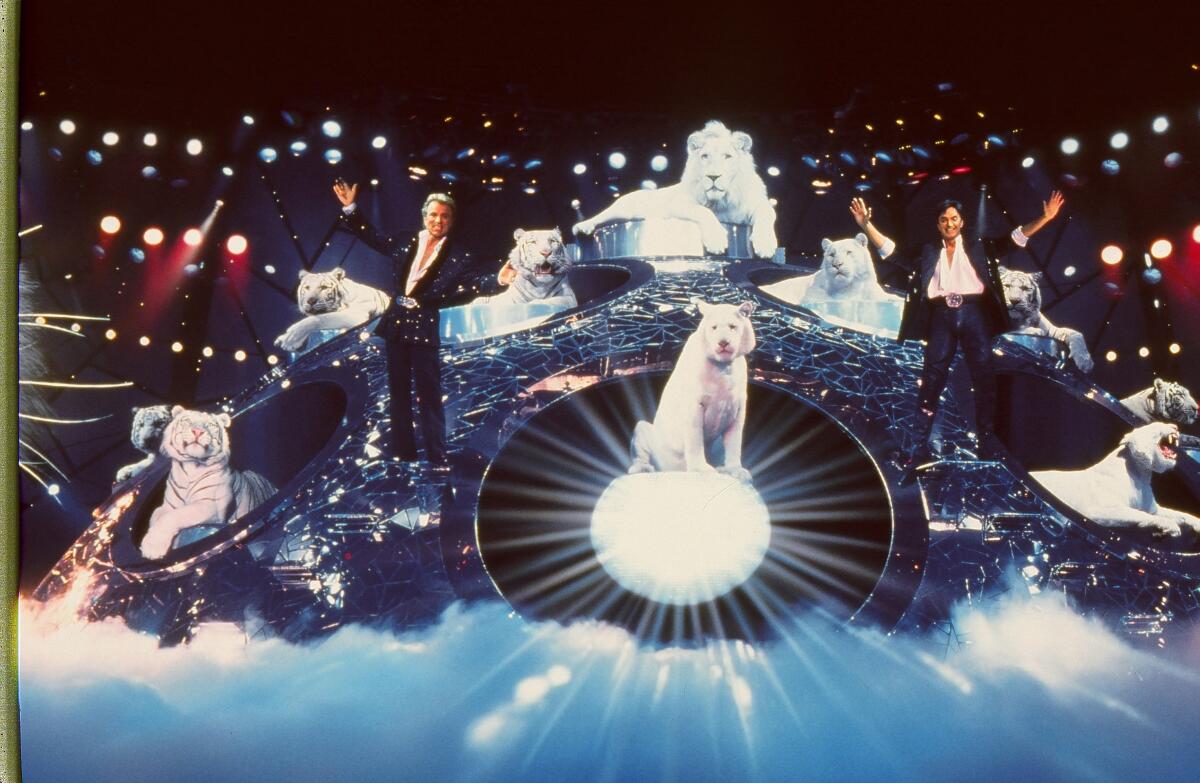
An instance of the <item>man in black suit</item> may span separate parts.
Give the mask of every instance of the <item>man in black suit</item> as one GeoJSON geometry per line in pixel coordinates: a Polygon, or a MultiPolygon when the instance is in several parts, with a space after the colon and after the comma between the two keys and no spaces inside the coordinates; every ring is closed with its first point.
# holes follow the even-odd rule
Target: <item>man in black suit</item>
{"type": "Polygon", "coordinates": [[[357,187],[339,179],[334,185],[334,193],[342,205],[341,225],[371,248],[393,259],[393,300],[382,316],[376,333],[385,339],[390,399],[391,431],[394,457],[410,462],[418,459],[412,417],[411,385],[415,385],[421,426],[426,445],[427,458],[433,470],[444,473],[449,471],[445,442],[445,421],[440,380],[439,309],[465,303],[480,295],[494,292],[509,281],[504,274],[479,274],[471,269],[470,254],[455,248],[451,235],[457,205],[447,194],[431,193],[422,205],[423,230],[416,234],[385,236],[367,221],[355,203],[357,187]]]}
{"type": "MultiPolygon", "coordinates": [[[[970,373],[975,397],[976,436],[983,456],[995,456],[998,450],[994,432],[996,390],[991,363],[991,345],[995,336],[1008,328],[1007,308],[1000,280],[998,258],[1027,243],[1028,239],[1055,218],[1064,201],[1062,194],[1056,190],[1044,204],[1042,215],[1003,238],[962,236],[964,223],[961,204],[953,200],[944,201],[938,208],[937,226],[942,241],[923,246],[913,269],[899,332],[899,339],[925,339],[926,345],[917,403],[919,408],[917,442],[905,464],[905,474],[910,478],[915,467],[933,457],[927,441],[953,359],[960,343],[970,373]]],[[[852,215],[885,260],[896,250],[895,243],[876,229],[870,221],[871,211],[862,198],[854,198],[849,206],[852,215]]]]}

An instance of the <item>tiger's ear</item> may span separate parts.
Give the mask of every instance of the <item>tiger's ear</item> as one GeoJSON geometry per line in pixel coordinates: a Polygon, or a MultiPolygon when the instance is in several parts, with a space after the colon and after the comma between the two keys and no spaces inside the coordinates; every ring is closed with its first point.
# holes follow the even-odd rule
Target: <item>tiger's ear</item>
{"type": "Polygon", "coordinates": [[[748,300],[741,303],[738,307],[737,311],[739,315],[744,318],[748,318],[755,311],[755,302],[748,300]]]}
{"type": "Polygon", "coordinates": [[[182,406],[178,405],[174,405],[170,410],[170,415],[173,417],[177,416],[181,413],[185,412],[186,409],[182,406]]]}
{"type": "Polygon", "coordinates": [[[857,242],[865,248],[868,247],[868,240],[867,236],[863,233],[857,233],[854,238],[857,242]]]}
{"type": "Polygon", "coordinates": [[[823,238],[821,242],[821,247],[823,252],[827,252],[833,246],[833,242],[827,238],[823,238]]]}
{"type": "Polygon", "coordinates": [[[1030,273],[1030,277],[1036,284],[1040,284],[1044,276],[1043,272],[1039,271],[1039,272],[1030,273]]]}
{"type": "Polygon", "coordinates": [[[524,236],[526,232],[524,228],[517,228],[513,234],[513,240],[520,240],[522,236],[524,236]]]}
{"type": "Polygon", "coordinates": [[[736,148],[744,152],[750,152],[752,145],[752,140],[750,136],[744,132],[737,131],[732,133],[732,138],[736,148]]]}
{"type": "Polygon", "coordinates": [[[698,309],[702,317],[707,316],[711,310],[711,305],[699,297],[695,297],[691,299],[691,303],[698,309]]]}
{"type": "Polygon", "coordinates": [[[298,279],[302,280],[311,273],[303,268],[298,271],[298,279]]]}
{"type": "Polygon", "coordinates": [[[1153,381],[1153,385],[1154,393],[1157,396],[1165,391],[1166,383],[1163,379],[1155,377],[1153,381]]]}
{"type": "Polygon", "coordinates": [[[214,415],[215,420],[224,428],[228,429],[231,425],[231,417],[226,413],[222,412],[214,415]]]}
{"type": "Polygon", "coordinates": [[[556,226],[552,231],[552,235],[561,243],[562,239],[562,236],[560,228],[556,226]]]}
{"type": "Polygon", "coordinates": [[[997,267],[998,274],[1002,276],[1008,274],[1010,270],[1006,267],[1002,265],[997,267]]]}
{"type": "Polygon", "coordinates": [[[692,153],[704,146],[705,136],[702,131],[696,131],[689,135],[687,142],[687,146],[689,153],[692,153]]]}
{"type": "Polygon", "coordinates": [[[335,280],[341,280],[345,278],[346,274],[343,268],[342,269],[340,266],[329,271],[335,280]]]}

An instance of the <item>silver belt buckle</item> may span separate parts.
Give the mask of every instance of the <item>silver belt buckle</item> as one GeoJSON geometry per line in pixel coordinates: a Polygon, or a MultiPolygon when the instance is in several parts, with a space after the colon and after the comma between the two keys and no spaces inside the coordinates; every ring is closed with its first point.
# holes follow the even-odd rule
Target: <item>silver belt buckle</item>
{"type": "Polygon", "coordinates": [[[962,295],[959,293],[952,292],[946,294],[945,297],[946,305],[952,309],[956,309],[962,306],[964,300],[962,295]]]}
{"type": "Polygon", "coordinates": [[[395,299],[395,303],[407,309],[414,309],[419,306],[416,300],[408,296],[397,296],[395,299]]]}

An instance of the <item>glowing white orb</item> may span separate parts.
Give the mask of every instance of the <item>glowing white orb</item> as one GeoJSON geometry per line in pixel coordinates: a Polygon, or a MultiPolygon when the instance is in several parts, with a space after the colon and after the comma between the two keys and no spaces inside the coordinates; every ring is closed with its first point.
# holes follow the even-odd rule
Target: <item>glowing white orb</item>
{"type": "Polygon", "coordinates": [[[1152,130],[1156,133],[1163,133],[1169,128],[1170,124],[1168,118],[1165,116],[1157,116],[1152,123],[1152,130]]]}
{"type": "Polygon", "coordinates": [[[57,483],[52,483],[47,486],[47,490],[48,494],[52,496],[56,496],[60,493],[61,489],[57,483]]]}
{"type": "Polygon", "coordinates": [[[1114,362],[1117,360],[1118,356],[1117,352],[1113,350],[1108,350],[1105,355],[1106,360],[1110,362],[1114,362]]]}
{"type": "Polygon", "coordinates": [[[202,349],[202,355],[207,358],[211,357],[215,354],[211,346],[204,346],[202,349]]]}
{"type": "Polygon", "coordinates": [[[1156,259],[1165,259],[1172,253],[1173,249],[1172,243],[1165,238],[1161,238],[1152,243],[1150,250],[1150,254],[1156,259]]]}
{"type": "Polygon", "coordinates": [[[581,175],[587,172],[587,166],[583,163],[576,163],[573,168],[573,173],[577,175],[581,175]]]}
{"type": "Polygon", "coordinates": [[[1191,234],[1193,242],[1200,243],[1200,224],[1197,224],[1193,229],[1192,234],[1191,234]]]}
{"type": "Polygon", "coordinates": [[[119,143],[119,134],[112,131],[108,131],[103,134],[102,141],[106,146],[114,146],[119,143]]]}
{"type": "Polygon", "coordinates": [[[109,215],[102,218],[100,222],[100,227],[103,232],[107,234],[115,234],[121,229],[121,222],[119,218],[113,215],[109,215]]]}
{"type": "Polygon", "coordinates": [[[117,332],[113,329],[108,329],[105,333],[106,339],[111,340],[115,340],[117,336],[117,332]]]}
{"type": "Polygon", "coordinates": [[[776,166],[771,165],[767,169],[767,175],[774,177],[778,177],[781,173],[780,169],[776,166]]]}
{"type": "Polygon", "coordinates": [[[1143,346],[1138,349],[1138,355],[1143,358],[1147,358],[1150,354],[1149,347],[1143,346]]]}
{"type": "Polygon", "coordinates": [[[1032,167],[1035,163],[1035,159],[1032,157],[1026,157],[1022,160],[1021,164],[1023,168],[1028,168],[1032,167]]]}
{"type": "Polygon", "coordinates": [[[143,240],[147,246],[158,246],[164,239],[164,234],[161,229],[155,227],[151,227],[146,229],[143,235],[143,240]]]}
{"type": "Polygon", "coordinates": [[[247,354],[244,350],[238,349],[240,350],[235,351],[234,356],[235,360],[239,362],[243,361],[247,358],[247,354]]]}
{"type": "Polygon", "coordinates": [[[657,189],[657,182],[648,179],[641,182],[641,188],[644,190],[653,190],[657,189]]]}
{"type": "Polygon", "coordinates": [[[328,149],[324,154],[326,161],[331,164],[337,164],[342,158],[342,153],[336,149],[328,149]]]}
{"type": "Polygon", "coordinates": [[[150,147],[156,146],[158,142],[158,138],[155,132],[148,132],[144,134],[142,141],[145,146],[150,147]]]}
{"type": "Polygon", "coordinates": [[[627,160],[625,155],[620,152],[614,152],[609,155],[608,160],[609,166],[615,169],[622,169],[626,164],[627,160]]]}
{"type": "Polygon", "coordinates": [[[31,121],[26,120],[21,123],[20,127],[22,131],[27,131],[32,130],[34,126],[31,121]]]}
{"type": "Polygon", "coordinates": [[[203,233],[197,228],[189,228],[184,234],[183,241],[189,246],[197,246],[201,244],[203,240],[203,233]]]}
{"type": "Polygon", "coordinates": [[[245,252],[248,246],[248,242],[246,238],[239,234],[233,234],[228,239],[226,245],[228,251],[232,254],[239,255],[245,252]]]}
{"type": "Polygon", "coordinates": [[[1113,134],[1110,140],[1110,146],[1114,149],[1123,149],[1128,145],[1129,139],[1128,134],[1124,132],[1118,132],[1113,134]]]}
{"type": "Polygon", "coordinates": [[[331,120],[327,120],[322,125],[322,131],[327,137],[334,138],[340,137],[342,130],[341,126],[337,121],[331,120]]]}
{"type": "Polygon", "coordinates": [[[64,119],[59,124],[59,129],[63,134],[70,135],[74,133],[76,129],[76,125],[71,119],[64,119]]]}
{"type": "Polygon", "coordinates": [[[1101,251],[1101,259],[1105,264],[1112,265],[1119,264],[1123,258],[1123,251],[1118,245],[1107,245],[1101,251]]]}
{"type": "Polygon", "coordinates": [[[1075,154],[1080,149],[1080,144],[1078,140],[1072,137],[1067,137],[1060,143],[1060,148],[1063,153],[1069,155],[1075,154]]]}
{"type": "Polygon", "coordinates": [[[372,141],[371,144],[374,149],[383,149],[387,143],[387,139],[383,136],[375,136],[372,141]]]}
{"type": "Polygon", "coordinates": [[[229,177],[233,176],[234,172],[233,168],[229,166],[222,167],[222,172],[225,176],[229,177]]]}
{"type": "Polygon", "coordinates": [[[187,141],[186,146],[186,150],[189,155],[195,156],[200,154],[203,149],[203,144],[199,139],[193,138],[187,141]]]}
{"type": "Polygon", "coordinates": [[[1169,352],[1174,355],[1175,354],[1179,354],[1181,350],[1181,347],[1179,343],[1171,343],[1168,348],[1169,352]]]}
{"type": "Polygon", "coordinates": [[[591,541],[606,572],[625,589],[659,602],[686,606],[713,600],[745,582],[762,561],[770,540],[769,512],[755,489],[723,474],[705,473],[665,472],[627,475],[615,479],[602,494],[592,514],[591,541]]]}
{"type": "Polygon", "coordinates": [[[263,147],[259,152],[259,156],[262,161],[268,163],[273,162],[277,157],[277,151],[272,147],[263,147]]]}
{"type": "Polygon", "coordinates": [[[247,114],[242,117],[243,123],[247,125],[253,125],[255,121],[252,115],[247,114]]]}
{"type": "Polygon", "coordinates": [[[663,172],[667,169],[669,162],[667,156],[658,153],[657,155],[653,156],[650,162],[650,168],[656,172],[663,172]]]}
{"type": "Polygon", "coordinates": [[[181,353],[184,347],[181,342],[176,341],[172,343],[171,348],[172,352],[177,353],[181,353]]]}
{"type": "Polygon", "coordinates": [[[149,346],[151,341],[148,336],[143,335],[139,339],[139,345],[144,347],[149,346]]]}

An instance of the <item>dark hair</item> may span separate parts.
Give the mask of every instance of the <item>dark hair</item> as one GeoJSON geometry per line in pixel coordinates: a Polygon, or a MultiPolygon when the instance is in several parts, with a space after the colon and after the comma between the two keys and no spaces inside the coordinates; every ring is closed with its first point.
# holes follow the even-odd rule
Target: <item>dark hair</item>
{"type": "Polygon", "coordinates": [[[963,217],[963,205],[957,199],[946,199],[938,205],[936,216],[940,218],[949,208],[954,208],[959,213],[960,217],[963,217]]]}

